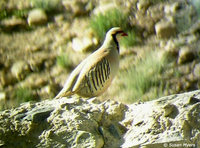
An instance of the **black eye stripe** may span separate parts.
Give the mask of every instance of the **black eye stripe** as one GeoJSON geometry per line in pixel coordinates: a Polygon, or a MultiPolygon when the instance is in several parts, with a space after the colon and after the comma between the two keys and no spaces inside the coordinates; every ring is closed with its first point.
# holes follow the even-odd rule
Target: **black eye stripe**
{"type": "Polygon", "coordinates": [[[121,34],[125,32],[122,31],[118,31],[114,33],[113,32],[112,36],[116,36],[117,34],[121,34]]]}
{"type": "Polygon", "coordinates": [[[124,33],[124,32],[120,30],[121,31],[118,31],[114,34],[124,33]]]}
{"type": "Polygon", "coordinates": [[[116,37],[116,34],[114,34],[112,35],[114,42],[116,43],[118,54],[119,52],[119,44],[116,37]]]}

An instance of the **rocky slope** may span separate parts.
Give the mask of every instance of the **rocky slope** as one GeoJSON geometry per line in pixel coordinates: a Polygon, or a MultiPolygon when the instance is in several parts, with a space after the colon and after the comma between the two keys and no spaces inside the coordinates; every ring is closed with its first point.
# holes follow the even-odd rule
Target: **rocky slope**
{"type": "MultiPolygon", "coordinates": [[[[48,0],[44,1],[36,0],[21,0],[17,1],[13,0],[2,0],[0,3],[0,63],[0,95],[1,109],[5,109],[19,104],[22,102],[32,100],[41,100],[55,96],[62,87],[67,76],[75,66],[89,54],[88,50],[94,50],[99,45],[100,41],[95,35],[95,31],[90,29],[90,20],[96,15],[102,12],[115,8],[127,11],[130,28],[135,28],[141,36],[141,40],[140,44],[126,48],[122,47],[121,53],[120,72],[122,73],[135,65],[136,61],[141,59],[147,55],[149,50],[154,50],[159,53],[172,57],[168,67],[163,73],[161,77],[166,80],[164,88],[164,95],[177,93],[199,89],[200,73],[200,58],[199,34],[200,26],[197,6],[194,0],[189,1],[183,0],[176,1],[172,0],[163,1],[161,0],[128,0],[121,2],[115,0],[101,1],[76,0],[72,3],[67,0],[55,0],[53,4],[48,0]],[[64,57],[68,64],[63,67],[58,64],[64,57]]],[[[118,75],[110,89],[102,98],[109,97],[127,103],[129,98],[126,94],[127,87],[122,76],[118,75]]],[[[148,96],[148,93],[143,95],[148,96]]]]}
{"type": "Polygon", "coordinates": [[[47,148],[52,147],[89,148],[118,148],[116,147],[129,148],[144,147],[148,148],[179,147],[200,147],[200,90],[196,91],[168,96],[148,102],[141,102],[128,105],[109,100],[101,103],[94,99],[87,100],[72,98],[63,98],[56,100],[47,100],[36,103],[31,102],[23,104],[17,108],[0,112],[0,146],[5,148],[16,147],[14,148],[39,147],[47,148]]]}

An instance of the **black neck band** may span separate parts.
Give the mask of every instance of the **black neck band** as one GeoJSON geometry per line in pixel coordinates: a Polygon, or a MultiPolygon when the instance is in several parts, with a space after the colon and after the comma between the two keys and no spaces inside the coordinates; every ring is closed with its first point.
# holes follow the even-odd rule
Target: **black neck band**
{"type": "Polygon", "coordinates": [[[119,44],[116,37],[116,34],[113,34],[112,36],[114,41],[116,44],[117,50],[119,54],[119,44]]]}

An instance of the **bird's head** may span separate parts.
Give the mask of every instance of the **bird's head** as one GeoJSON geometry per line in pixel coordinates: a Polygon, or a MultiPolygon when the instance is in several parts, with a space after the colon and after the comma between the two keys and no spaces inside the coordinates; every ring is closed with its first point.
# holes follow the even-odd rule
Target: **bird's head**
{"type": "Polygon", "coordinates": [[[129,36],[119,27],[114,27],[112,28],[107,32],[106,37],[108,36],[112,37],[110,36],[114,37],[113,36],[119,37],[117,36],[129,36]]]}
{"type": "Polygon", "coordinates": [[[119,45],[118,41],[121,37],[125,36],[129,36],[119,27],[115,27],[111,28],[106,34],[106,37],[104,43],[108,45],[109,43],[112,47],[114,44],[114,47],[115,45],[119,53],[119,45]]]}

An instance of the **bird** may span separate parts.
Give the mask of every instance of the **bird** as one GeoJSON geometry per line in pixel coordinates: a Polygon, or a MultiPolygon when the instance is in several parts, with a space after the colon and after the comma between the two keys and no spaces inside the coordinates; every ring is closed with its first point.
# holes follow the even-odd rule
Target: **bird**
{"type": "Polygon", "coordinates": [[[63,97],[67,97],[75,95],[77,95],[84,98],[91,98],[99,96],[105,92],[110,85],[117,72],[119,68],[119,55],[120,51],[119,44],[118,40],[123,36],[128,36],[128,34],[123,31],[120,27],[113,27],[107,32],[104,40],[103,43],[100,48],[95,51],[91,54],[78,65],[72,72],[69,76],[64,85],[63,88],[54,99],[58,99],[63,97]]]}

